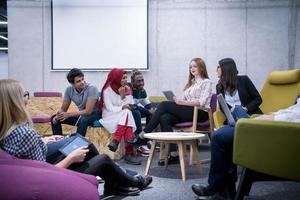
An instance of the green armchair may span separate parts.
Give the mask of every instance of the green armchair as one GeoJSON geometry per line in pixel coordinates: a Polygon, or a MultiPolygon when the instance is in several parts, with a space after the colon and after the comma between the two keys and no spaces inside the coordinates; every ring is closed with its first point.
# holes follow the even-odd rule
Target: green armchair
{"type": "Polygon", "coordinates": [[[252,119],[240,119],[236,125],[235,130],[233,153],[233,162],[238,165],[243,167],[242,175],[239,182],[238,191],[236,196],[236,200],[241,200],[244,196],[249,194],[253,182],[257,181],[276,180],[289,180],[300,181],[300,159],[298,159],[300,152],[300,123],[256,120],[252,119]]]}

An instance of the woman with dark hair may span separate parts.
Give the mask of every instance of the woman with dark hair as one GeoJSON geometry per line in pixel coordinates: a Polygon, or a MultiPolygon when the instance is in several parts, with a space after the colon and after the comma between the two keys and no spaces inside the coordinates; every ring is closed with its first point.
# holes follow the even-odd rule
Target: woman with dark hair
{"type": "MultiPolygon", "coordinates": [[[[184,88],[183,98],[174,97],[174,102],[170,101],[165,101],[160,104],[141,134],[138,135],[143,139],[143,134],[151,133],[159,124],[162,132],[173,132],[173,127],[176,123],[192,121],[193,115],[194,106],[200,106],[209,108],[212,94],[212,83],[208,76],[208,75],[205,63],[201,58],[195,58],[190,61],[189,68],[189,74],[188,81],[184,88]]],[[[178,162],[179,158],[173,147],[168,163],[170,164],[178,162]]],[[[199,110],[198,115],[198,121],[201,122],[205,121],[209,118],[207,112],[199,110]]],[[[165,160],[160,160],[158,165],[163,165],[165,160]]]]}
{"type": "MultiPolygon", "coordinates": [[[[132,95],[132,91],[128,85],[127,87],[127,76],[126,72],[122,69],[114,68],[109,73],[106,81],[101,91],[101,97],[99,107],[100,112],[102,112],[102,117],[99,121],[108,132],[114,134],[114,138],[108,146],[109,149],[114,152],[117,150],[120,141],[123,137],[126,142],[131,140],[136,127],[133,116],[131,110],[132,106],[134,103],[132,95]]],[[[133,153],[133,147],[127,144],[125,146],[125,160],[128,164],[139,165],[141,164],[141,161],[136,158],[133,153]]]]}
{"type": "Polygon", "coordinates": [[[217,74],[220,79],[216,87],[217,94],[222,94],[234,116],[236,119],[240,117],[236,116],[242,112],[235,112],[235,109],[239,109],[239,111],[244,110],[248,115],[255,114],[262,114],[261,109],[260,111],[259,106],[262,102],[262,98],[252,82],[247,75],[238,75],[238,71],[236,67],[235,61],[231,58],[225,58],[220,60],[217,69],[217,74]]]}
{"type": "MultiPolygon", "coordinates": [[[[211,165],[208,180],[208,185],[200,184],[196,184],[192,185],[193,192],[199,196],[211,196],[211,199],[234,199],[236,191],[235,187],[235,183],[237,180],[237,170],[232,161],[232,156],[234,133],[234,126],[226,125],[213,133],[211,143],[211,165]]],[[[260,114],[262,113],[258,106],[263,102],[260,95],[248,76],[244,75],[245,76],[238,75],[238,71],[235,63],[232,58],[226,58],[221,60],[220,60],[217,69],[217,74],[220,79],[216,87],[217,94],[222,94],[236,121],[240,118],[247,118],[252,114],[256,113],[260,114]]]]}

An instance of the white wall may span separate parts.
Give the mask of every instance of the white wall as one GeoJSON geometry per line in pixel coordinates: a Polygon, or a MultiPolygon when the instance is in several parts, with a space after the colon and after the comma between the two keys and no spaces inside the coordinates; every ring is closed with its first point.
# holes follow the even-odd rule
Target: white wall
{"type": "MultiPolygon", "coordinates": [[[[189,61],[194,57],[201,57],[206,61],[209,74],[213,81],[217,81],[215,72],[218,60],[224,57],[231,57],[235,59],[241,74],[248,74],[259,90],[261,88],[267,75],[270,71],[296,68],[300,68],[300,2],[296,0],[243,0],[221,1],[209,0],[205,1],[195,0],[149,0],[149,63],[150,71],[144,72],[147,90],[150,95],[161,95],[162,90],[171,89],[179,96],[187,79],[189,61]],[[295,2],[296,15],[292,15],[292,6],[295,2]],[[295,42],[295,48],[290,47],[295,42]],[[289,66],[289,63],[294,63],[294,66],[289,66]]],[[[50,70],[51,60],[51,17],[50,0],[8,0],[9,61],[9,72],[8,76],[22,81],[27,89],[31,91],[63,91],[67,84],[65,77],[66,72],[55,72],[50,70]]],[[[107,72],[86,72],[86,79],[93,84],[97,85],[99,89],[106,79],[107,72]]]]}
{"type": "Polygon", "coordinates": [[[8,77],[8,54],[6,53],[0,52],[0,79],[7,79],[8,77]]]}

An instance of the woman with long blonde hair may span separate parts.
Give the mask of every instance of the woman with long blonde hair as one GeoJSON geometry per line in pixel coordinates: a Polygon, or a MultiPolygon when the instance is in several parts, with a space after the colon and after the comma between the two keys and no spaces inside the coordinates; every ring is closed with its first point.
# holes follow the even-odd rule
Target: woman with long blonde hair
{"type": "MultiPolygon", "coordinates": [[[[0,148],[13,156],[23,159],[33,160],[46,161],[47,151],[51,146],[61,142],[63,143],[68,140],[72,140],[73,137],[63,138],[63,136],[51,136],[44,139],[32,128],[30,116],[27,112],[25,107],[29,93],[25,92],[19,81],[5,79],[7,80],[0,80],[0,120],[1,124],[0,133],[0,148]]],[[[54,163],[57,167],[66,168],[76,171],[101,177],[105,181],[104,190],[106,194],[136,195],[137,194],[151,183],[152,179],[150,176],[144,177],[140,175],[134,176],[127,174],[106,155],[99,155],[92,144],[90,147],[82,147],[75,150],[61,160],[54,163]]]]}

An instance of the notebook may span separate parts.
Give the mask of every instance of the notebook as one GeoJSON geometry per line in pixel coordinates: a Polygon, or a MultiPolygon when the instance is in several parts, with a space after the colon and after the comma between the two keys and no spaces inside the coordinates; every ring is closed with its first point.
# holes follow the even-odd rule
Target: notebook
{"type": "Polygon", "coordinates": [[[220,105],[227,119],[228,125],[233,126],[235,125],[235,121],[233,117],[231,112],[230,111],[224,98],[222,94],[218,94],[220,95],[217,95],[217,98],[220,105]]]}
{"type": "Polygon", "coordinates": [[[67,156],[72,152],[77,149],[84,146],[88,146],[92,143],[83,137],[78,135],[76,135],[76,138],[70,142],[66,144],[58,150],[64,155],[67,156]]]}
{"type": "Polygon", "coordinates": [[[167,99],[167,100],[172,101],[174,101],[173,97],[175,96],[173,92],[170,90],[166,91],[163,91],[163,93],[167,99]]]}

